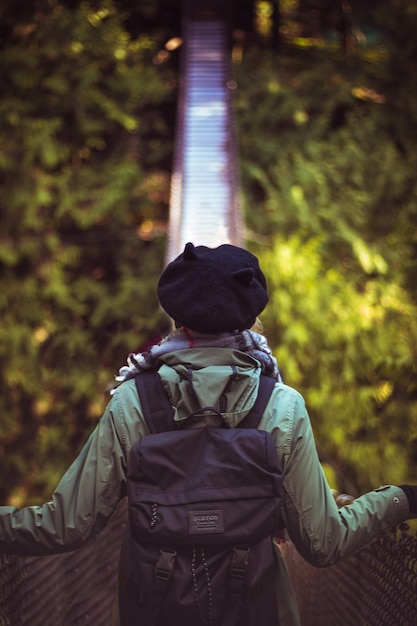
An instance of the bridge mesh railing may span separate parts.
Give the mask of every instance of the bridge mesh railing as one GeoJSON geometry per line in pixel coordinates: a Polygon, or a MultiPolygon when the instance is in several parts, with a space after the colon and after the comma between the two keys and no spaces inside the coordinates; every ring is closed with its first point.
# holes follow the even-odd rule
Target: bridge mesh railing
{"type": "Polygon", "coordinates": [[[417,625],[417,539],[407,532],[407,525],[403,525],[396,533],[386,535],[354,555],[328,568],[320,569],[311,566],[302,559],[290,542],[282,547],[298,601],[302,626],[410,626],[417,625]]]}
{"type": "Polygon", "coordinates": [[[116,594],[117,569],[119,552],[126,519],[126,507],[121,505],[107,526],[96,539],[77,551],[54,556],[42,557],[21,557],[0,555],[0,626],[110,626],[113,604],[116,594]]]}
{"type": "MultiPolygon", "coordinates": [[[[291,542],[281,546],[289,569],[298,600],[303,626],[412,626],[417,624],[417,539],[404,530],[385,536],[357,554],[329,568],[319,569],[310,566],[299,556],[291,542]]],[[[113,604],[115,596],[118,558],[126,517],[125,507],[121,506],[108,525],[94,541],[78,551],[57,556],[24,558],[4,555],[0,556],[0,626],[110,626],[113,604]]]]}

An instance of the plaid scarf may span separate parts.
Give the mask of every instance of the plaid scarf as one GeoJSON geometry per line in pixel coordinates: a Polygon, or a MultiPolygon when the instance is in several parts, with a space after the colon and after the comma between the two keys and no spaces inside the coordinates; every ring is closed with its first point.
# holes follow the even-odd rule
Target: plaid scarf
{"type": "Polygon", "coordinates": [[[138,373],[151,369],[157,369],[160,365],[159,358],[168,353],[189,348],[212,347],[234,349],[248,354],[259,361],[261,365],[262,373],[275,378],[278,382],[282,382],[277,362],[271,351],[264,336],[251,330],[238,331],[216,334],[206,334],[198,333],[183,327],[171,333],[159,343],[154,345],[146,352],[128,354],[127,365],[120,368],[116,381],[120,383],[134,377],[138,373]]]}

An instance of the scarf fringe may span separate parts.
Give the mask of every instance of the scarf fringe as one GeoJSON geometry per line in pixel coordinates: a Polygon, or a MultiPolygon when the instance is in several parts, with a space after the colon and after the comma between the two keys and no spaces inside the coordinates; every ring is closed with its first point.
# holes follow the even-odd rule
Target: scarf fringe
{"type": "MultiPolygon", "coordinates": [[[[127,365],[120,368],[119,373],[115,378],[117,382],[121,383],[132,378],[137,374],[147,370],[159,368],[159,358],[168,353],[184,349],[204,347],[215,347],[231,349],[235,349],[248,354],[259,361],[263,373],[274,378],[279,382],[283,381],[279,370],[277,361],[273,355],[264,336],[251,330],[238,331],[231,333],[224,333],[212,335],[193,332],[184,327],[172,332],[159,343],[154,345],[147,352],[128,354],[127,365]]],[[[114,388],[110,394],[114,394],[114,388]]]]}

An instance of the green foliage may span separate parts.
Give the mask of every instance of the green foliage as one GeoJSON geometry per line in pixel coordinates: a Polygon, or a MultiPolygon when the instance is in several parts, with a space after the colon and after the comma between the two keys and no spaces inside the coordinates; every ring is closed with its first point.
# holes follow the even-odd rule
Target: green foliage
{"type": "Polygon", "coordinates": [[[375,17],[377,26],[383,31],[387,49],[387,53],[381,82],[384,90],[387,94],[386,104],[383,110],[385,122],[392,135],[393,139],[400,149],[411,156],[415,151],[415,131],[417,124],[417,109],[415,96],[417,88],[417,43],[415,35],[415,30],[417,22],[417,5],[407,0],[398,0],[385,3],[381,3],[375,17]]]}
{"type": "Polygon", "coordinates": [[[416,132],[403,133],[404,118],[398,109],[396,122],[392,121],[393,100],[398,108],[407,95],[408,119],[414,120],[417,112],[416,91],[411,89],[416,74],[403,71],[401,85],[392,75],[394,55],[380,49],[348,59],[340,50],[322,49],[305,51],[287,47],[278,56],[266,51],[247,50],[242,66],[236,70],[239,86],[237,108],[248,244],[259,255],[268,279],[271,298],[263,322],[288,384],[297,387],[305,396],[323,459],[331,458],[341,489],[350,489],[356,493],[385,482],[415,482],[417,463],[415,431],[417,420],[417,314],[415,292],[416,266],[416,132]]]}
{"type": "Polygon", "coordinates": [[[266,332],[272,339],[286,381],[298,388],[305,394],[319,446],[328,453],[340,468],[344,486],[353,484],[356,490],[391,480],[395,482],[413,479],[412,450],[408,446],[417,414],[415,395],[417,328],[415,309],[407,292],[386,276],[371,277],[359,288],[353,281],[347,280],[342,266],[325,264],[322,251],[324,236],[302,241],[298,234],[285,238],[277,234],[272,245],[262,253],[262,262],[268,277],[271,299],[265,319],[266,332]]]}
{"type": "Polygon", "coordinates": [[[11,20],[12,5],[3,4],[3,36],[0,60],[0,181],[1,185],[0,306],[2,321],[0,329],[0,449],[0,500],[18,502],[45,499],[95,424],[108,398],[107,391],[128,353],[162,332],[163,320],[157,306],[154,283],[162,267],[172,145],[171,111],[175,95],[173,64],[153,64],[162,35],[156,26],[133,36],[125,29],[124,15],[111,0],[81,2],[72,8],[56,0],[42,2],[11,20]]]}

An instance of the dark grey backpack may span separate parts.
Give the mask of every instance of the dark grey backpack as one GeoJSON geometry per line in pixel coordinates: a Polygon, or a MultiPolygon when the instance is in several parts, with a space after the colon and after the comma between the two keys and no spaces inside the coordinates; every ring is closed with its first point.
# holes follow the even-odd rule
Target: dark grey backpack
{"type": "Polygon", "coordinates": [[[253,408],[237,428],[195,426],[194,421],[205,411],[218,412],[213,409],[204,408],[186,420],[188,428],[179,429],[173,419],[173,410],[157,373],[137,375],[136,381],[144,415],[151,433],[132,446],[128,474],[129,519],[121,552],[119,575],[119,605],[121,626],[236,626],[278,626],[274,568],[274,553],[272,541],[278,527],[282,474],[274,443],[270,434],[256,428],[268,401],[275,381],[262,375],[258,396],[253,408]]]}

